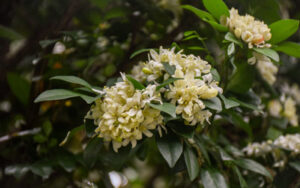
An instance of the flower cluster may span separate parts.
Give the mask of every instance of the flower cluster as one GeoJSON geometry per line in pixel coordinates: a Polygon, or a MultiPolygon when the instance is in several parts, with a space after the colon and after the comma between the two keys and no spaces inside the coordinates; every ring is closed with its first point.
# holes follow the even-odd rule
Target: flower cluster
{"type": "Polygon", "coordinates": [[[149,137],[153,136],[150,130],[157,129],[161,132],[161,127],[163,122],[163,118],[160,114],[159,110],[154,109],[147,105],[151,101],[156,101],[161,102],[160,94],[156,92],[156,85],[150,85],[146,88],[142,90],[135,90],[134,86],[128,81],[124,75],[122,75],[123,81],[118,83],[114,86],[105,88],[105,96],[96,100],[86,118],[94,119],[94,123],[99,127],[95,131],[98,135],[106,141],[112,141],[113,148],[116,152],[121,146],[125,146],[131,143],[134,148],[138,140],[142,139],[142,135],[144,134],[149,137]]]}
{"type": "Polygon", "coordinates": [[[170,50],[166,49],[160,48],[159,53],[153,50],[150,51],[149,61],[139,64],[133,68],[133,76],[137,79],[141,81],[155,82],[159,78],[166,80],[170,78],[180,78],[171,84],[170,84],[168,89],[162,91],[165,95],[166,99],[170,100],[172,104],[176,105],[176,113],[181,114],[186,124],[193,125],[207,121],[211,114],[206,108],[202,100],[200,99],[208,99],[216,97],[220,93],[222,92],[222,89],[218,87],[218,82],[214,81],[211,72],[211,66],[205,61],[200,58],[193,55],[188,55],[182,54],[182,51],[175,53],[174,48],[170,50]],[[174,74],[170,75],[166,69],[166,65],[165,64],[174,69],[174,74]]]}
{"type": "Polygon", "coordinates": [[[266,142],[258,143],[254,143],[250,144],[242,150],[249,156],[257,156],[255,157],[263,156],[269,153],[273,152],[279,148],[282,148],[291,151],[293,155],[296,155],[300,153],[300,134],[290,134],[283,136],[279,136],[278,138],[273,141],[270,140],[266,142]]]}
{"type": "Polygon", "coordinates": [[[272,35],[271,36],[270,29],[265,23],[264,25],[264,22],[256,20],[253,16],[249,15],[241,16],[236,9],[232,8],[230,11],[230,16],[228,17],[221,17],[220,21],[222,25],[224,25],[228,27],[232,33],[234,33],[237,38],[241,38],[244,42],[248,43],[248,48],[252,48],[254,44],[257,47],[270,47],[270,44],[267,44],[266,41],[270,40],[272,35]]]}
{"type": "Polygon", "coordinates": [[[281,101],[275,99],[270,101],[268,105],[268,109],[271,116],[276,117],[284,117],[288,119],[289,123],[293,126],[298,126],[298,117],[296,111],[296,103],[293,99],[292,97],[288,97],[286,100],[284,96],[283,98],[282,96],[281,101]]]}
{"type": "Polygon", "coordinates": [[[249,60],[248,58],[248,63],[253,64],[257,63],[256,64],[256,66],[258,70],[262,76],[265,81],[267,81],[271,86],[276,80],[275,74],[276,75],[278,71],[278,67],[272,63],[272,61],[267,56],[254,52],[253,53],[253,58],[252,56],[249,60]]]}

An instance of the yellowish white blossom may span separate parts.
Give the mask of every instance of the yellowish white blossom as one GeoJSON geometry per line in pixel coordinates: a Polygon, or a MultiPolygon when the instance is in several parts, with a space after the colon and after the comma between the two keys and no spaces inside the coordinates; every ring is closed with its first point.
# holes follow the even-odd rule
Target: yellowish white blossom
{"type": "Polygon", "coordinates": [[[249,156],[257,156],[255,157],[263,156],[269,153],[273,153],[275,158],[277,154],[275,154],[278,149],[279,148],[283,148],[291,151],[293,155],[295,155],[300,154],[300,134],[289,134],[284,136],[282,135],[273,141],[270,140],[259,143],[255,142],[255,143],[248,144],[248,146],[243,149],[243,153],[244,152],[249,156]]]}
{"type": "Polygon", "coordinates": [[[248,58],[248,63],[253,64],[257,63],[256,64],[256,66],[258,70],[265,81],[266,80],[271,86],[276,80],[276,75],[278,71],[278,67],[272,63],[272,61],[268,57],[264,55],[259,53],[253,52],[253,57],[249,59],[248,58]]]}
{"type": "MultiPolygon", "coordinates": [[[[162,76],[165,78],[163,79],[168,79],[170,76],[166,71],[164,67],[163,63],[167,63],[176,68],[176,70],[180,70],[185,74],[188,72],[192,72],[195,77],[199,77],[204,75],[210,73],[211,66],[207,63],[209,62],[203,60],[199,57],[192,55],[188,55],[182,54],[182,50],[175,54],[175,48],[170,49],[164,49],[161,47],[157,53],[155,50],[150,50],[149,58],[148,63],[147,61],[142,69],[144,74],[144,76],[149,82],[153,81],[162,76]]],[[[138,77],[139,77],[140,72],[134,71],[138,74],[133,74],[133,76],[138,77]]]]}
{"type": "Polygon", "coordinates": [[[140,82],[144,82],[146,79],[146,75],[143,71],[143,70],[145,67],[145,63],[143,62],[139,62],[137,65],[133,66],[133,67],[131,71],[131,75],[132,74],[134,78],[140,82]]]}
{"type": "Polygon", "coordinates": [[[284,106],[284,110],[283,115],[289,120],[290,124],[294,126],[298,126],[298,117],[296,113],[296,104],[294,100],[290,97],[289,98],[288,97],[286,101],[285,99],[284,106]]]}
{"type": "Polygon", "coordinates": [[[227,26],[232,33],[234,33],[237,38],[241,38],[244,42],[248,43],[248,48],[252,48],[254,44],[257,47],[270,47],[271,45],[265,42],[270,40],[272,36],[270,32],[270,28],[262,21],[256,20],[253,16],[249,15],[244,15],[246,16],[239,15],[238,10],[233,8],[230,11],[230,16],[228,17],[221,17],[220,21],[222,25],[223,25],[227,26]]]}
{"type": "Polygon", "coordinates": [[[178,80],[174,82],[174,83],[170,85],[170,89],[167,90],[166,94],[166,98],[171,100],[171,103],[176,104],[176,113],[181,114],[186,124],[191,125],[195,125],[198,123],[202,123],[206,120],[207,122],[212,113],[208,110],[205,110],[205,105],[201,99],[209,99],[217,96],[218,92],[217,85],[210,85],[204,82],[206,80],[195,79],[193,72],[189,72],[185,74],[180,70],[176,69],[175,73],[175,77],[182,78],[182,80],[178,80]]]}
{"type": "Polygon", "coordinates": [[[98,135],[106,141],[112,141],[113,148],[116,152],[121,146],[125,146],[131,143],[134,148],[138,140],[142,139],[142,135],[144,134],[148,137],[152,136],[151,130],[157,129],[161,132],[161,127],[163,123],[163,118],[160,114],[160,111],[152,108],[147,105],[150,101],[156,101],[161,102],[160,94],[156,92],[156,85],[150,85],[146,88],[142,90],[135,90],[133,86],[123,75],[123,79],[124,81],[116,83],[116,85],[111,87],[106,87],[104,90],[106,94],[103,98],[97,99],[91,109],[86,118],[94,119],[94,123],[99,127],[95,131],[98,135]]]}
{"type": "Polygon", "coordinates": [[[295,100],[297,104],[300,104],[300,90],[298,85],[296,84],[294,84],[291,86],[287,84],[284,84],[282,87],[282,92],[284,92],[286,94],[291,96],[295,100]]]}
{"type": "Polygon", "coordinates": [[[280,114],[282,110],[282,106],[280,102],[281,101],[275,100],[271,100],[268,105],[268,109],[270,114],[271,115],[275,117],[280,117],[280,114]]]}
{"type": "Polygon", "coordinates": [[[274,149],[271,146],[272,142],[270,139],[269,141],[265,141],[261,143],[256,142],[249,144],[248,145],[248,146],[243,149],[243,153],[244,152],[249,156],[257,156],[255,157],[263,156],[271,152],[274,149]]]}

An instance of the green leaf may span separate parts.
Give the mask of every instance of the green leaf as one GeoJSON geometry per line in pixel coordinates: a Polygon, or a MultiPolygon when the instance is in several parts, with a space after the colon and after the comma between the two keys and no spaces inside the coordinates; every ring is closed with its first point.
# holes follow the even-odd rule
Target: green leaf
{"type": "Polygon", "coordinates": [[[175,166],[176,163],[180,157],[183,151],[183,146],[180,140],[175,135],[171,134],[168,134],[160,138],[157,138],[157,143],[158,149],[163,157],[171,168],[175,166]]]}
{"type": "Polygon", "coordinates": [[[89,83],[82,79],[78,77],[74,76],[55,76],[49,79],[52,80],[60,80],[71,83],[80,85],[88,88],[91,89],[92,87],[89,83]]]}
{"type": "Polygon", "coordinates": [[[254,79],[255,71],[254,67],[248,64],[248,63],[243,62],[236,65],[237,68],[236,71],[230,79],[230,80],[227,86],[227,89],[231,91],[236,93],[243,94],[247,92],[252,86],[254,79]]]}
{"type": "Polygon", "coordinates": [[[225,150],[220,147],[217,147],[218,150],[220,154],[222,160],[225,161],[233,161],[233,159],[225,150]]]}
{"type": "Polygon", "coordinates": [[[195,138],[196,143],[198,146],[205,159],[208,163],[210,166],[211,164],[211,162],[209,156],[205,147],[205,144],[204,144],[202,139],[197,138],[196,140],[195,138]]]}
{"type": "Polygon", "coordinates": [[[229,16],[229,12],[228,8],[225,3],[221,0],[203,0],[203,3],[205,7],[208,11],[209,12],[218,20],[220,20],[220,17],[224,15],[227,16],[229,16]]]}
{"type": "Polygon", "coordinates": [[[253,110],[260,112],[261,112],[263,111],[256,106],[252,104],[241,101],[235,98],[230,98],[230,100],[232,100],[236,102],[242,107],[243,107],[253,110]]]}
{"type": "Polygon", "coordinates": [[[212,68],[211,71],[212,77],[213,75],[213,80],[218,81],[216,82],[220,82],[221,78],[220,80],[220,76],[218,72],[215,68],[212,68]]]}
{"type": "Polygon", "coordinates": [[[233,111],[228,111],[228,114],[230,114],[233,122],[235,123],[233,124],[239,127],[245,131],[251,138],[253,134],[252,135],[252,130],[250,125],[244,121],[242,116],[239,114],[233,111]]]}
{"type": "Polygon", "coordinates": [[[133,85],[135,89],[140,90],[145,89],[145,86],[141,83],[130,76],[128,75],[126,75],[126,77],[133,85]]]}
{"type": "Polygon", "coordinates": [[[279,44],[277,45],[279,46],[274,47],[275,50],[285,53],[285,54],[299,58],[300,58],[300,44],[294,42],[286,41],[284,42],[283,42],[279,44]]]}
{"type": "Polygon", "coordinates": [[[7,74],[7,79],[9,87],[12,92],[22,104],[27,105],[29,101],[30,91],[30,87],[31,89],[30,83],[19,75],[11,72],[7,74]]]}
{"type": "Polygon", "coordinates": [[[205,11],[199,9],[190,5],[182,5],[181,7],[192,12],[197,15],[200,19],[205,20],[210,20],[215,21],[214,17],[212,15],[205,11]]]}
{"type": "Polygon", "coordinates": [[[224,103],[225,109],[228,109],[239,106],[239,103],[236,102],[230,99],[225,98],[225,96],[221,94],[220,93],[220,97],[224,103]]]}
{"type": "Polygon", "coordinates": [[[253,48],[253,50],[257,52],[267,56],[268,57],[269,57],[274,60],[274,61],[279,62],[280,58],[279,60],[279,56],[278,54],[275,50],[268,48],[253,48]]]}
{"type": "Polygon", "coordinates": [[[298,29],[299,25],[299,21],[297,20],[290,19],[286,19],[284,20],[280,20],[276,22],[271,24],[269,27],[271,30],[272,38],[270,39],[270,43],[272,44],[276,44],[280,42],[285,40],[295,33],[298,29]]]}
{"type": "Polygon", "coordinates": [[[51,90],[47,90],[43,92],[36,98],[34,102],[36,103],[44,101],[60,100],[77,97],[81,97],[85,102],[89,104],[93,102],[96,98],[97,97],[91,97],[83,94],[68,90],[62,89],[53,89],[51,90]]]}
{"type": "Polygon", "coordinates": [[[241,159],[236,160],[234,161],[236,165],[240,166],[240,167],[257,173],[265,176],[271,178],[269,179],[273,179],[272,175],[270,174],[268,170],[266,170],[266,168],[257,162],[255,161],[254,160],[241,158],[241,159]]]}
{"type": "Polygon", "coordinates": [[[225,39],[226,40],[232,42],[238,45],[242,48],[243,47],[243,43],[238,39],[234,36],[236,35],[234,35],[230,32],[228,32],[227,34],[226,32],[225,39]]]}
{"type": "Polygon", "coordinates": [[[201,170],[201,177],[202,183],[204,187],[205,188],[228,188],[228,186],[225,180],[225,179],[221,173],[215,169],[210,168],[206,168],[201,170]]]}
{"type": "Polygon", "coordinates": [[[95,164],[98,158],[98,156],[102,147],[103,144],[101,139],[97,137],[95,137],[90,141],[86,147],[86,148],[83,154],[83,159],[85,163],[88,168],[92,168],[95,164]]]}
{"type": "Polygon", "coordinates": [[[205,51],[207,51],[205,48],[197,46],[190,46],[192,47],[188,47],[187,49],[192,50],[205,51]]]}
{"type": "Polygon", "coordinates": [[[19,40],[24,38],[23,36],[12,29],[4,26],[2,25],[0,25],[0,38],[5,38],[11,40],[19,40]]]}
{"type": "Polygon", "coordinates": [[[206,107],[207,107],[214,110],[218,111],[222,111],[222,105],[221,100],[217,97],[215,97],[210,99],[204,100],[202,100],[206,107]]]}
{"type": "Polygon", "coordinates": [[[199,172],[199,163],[197,157],[193,151],[189,146],[186,146],[184,152],[184,156],[185,162],[190,179],[192,181],[198,176],[199,172]]]}
{"type": "Polygon", "coordinates": [[[235,46],[233,42],[229,44],[227,49],[227,53],[229,57],[230,56],[235,52],[235,46]]]}
{"type": "Polygon", "coordinates": [[[43,124],[43,130],[47,137],[48,136],[51,134],[52,130],[52,125],[50,121],[48,120],[49,121],[45,121],[43,124]]]}
{"type": "Polygon", "coordinates": [[[193,138],[195,131],[194,127],[188,126],[183,125],[180,121],[178,124],[177,120],[175,123],[171,122],[172,123],[168,123],[168,125],[176,134],[185,138],[189,139],[193,138]]]}
{"type": "Polygon", "coordinates": [[[178,80],[182,80],[184,78],[174,78],[172,77],[168,79],[158,86],[156,88],[157,91],[163,87],[165,87],[166,85],[170,85],[169,84],[174,82],[178,80]]]}
{"type": "Polygon", "coordinates": [[[170,103],[156,104],[149,103],[149,107],[150,105],[151,107],[166,113],[170,115],[175,118],[176,116],[176,107],[175,105],[170,103]]]}
{"type": "Polygon", "coordinates": [[[248,188],[248,186],[245,180],[241,174],[239,169],[234,164],[233,169],[237,176],[238,176],[241,188],[248,188]]]}
{"type": "Polygon", "coordinates": [[[140,54],[146,52],[148,52],[152,49],[141,49],[139,50],[138,50],[131,54],[130,59],[131,59],[140,54]]]}
{"type": "Polygon", "coordinates": [[[170,63],[164,62],[162,63],[166,72],[171,76],[175,73],[176,67],[173,65],[168,64],[170,63]]]}
{"type": "Polygon", "coordinates": [[[51,174],[53,170],[52,171],[52,167],[48,164],[44,164],[43,162],[38,162],[30,166],[30,170],[35,174],[39,176],[43,177],[43,179],[47,179],[51,174]]]}
{"type": "Polygon", "coordinates": [[[274,140],[283,134],[283,132],[273,127],[269,127],[268,131],[267,132],[266,137],[269,139],[274,140]]]}
{"type": "Polygon", "coordinates": [[[299,172],[300,172],[300,161],[292,161],[294,162],[289,162],[289,166],[290,166],[299,172]]]}
{"type": "Polygon", "coordinates": [[[227,32],[228,30],[228,28],[227,27],[220,24],[214,21],[208,20],[203,20],[208,23],[215,29],[221,32],[227,32]]]}

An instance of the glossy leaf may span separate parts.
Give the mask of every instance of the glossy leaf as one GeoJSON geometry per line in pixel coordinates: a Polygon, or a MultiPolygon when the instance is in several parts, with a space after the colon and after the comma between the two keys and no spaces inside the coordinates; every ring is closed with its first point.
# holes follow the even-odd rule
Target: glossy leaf
{"type": "Polygon", "coordinates": [[[217,97],[215,97],[210,99],[204,100],[202,100],[206,107],[207,107],[214,110],[218,111],[222,111],[222,105],[221,100],[217,97]]]}
{"type": "Polygon", "coordinates": [[[126,78],[133,84],[134,88],[140,90],[145,89],[145,86],[141,83],[130,76],[128,75],[126,75],[126,78]]]}
{"type": "Polygon", "coordinates": [[[96,98],[95,97],[91,97],[86,95],[72,91],[63,89],[53,89],[51,90],[47,90],[43,92],[36,98],[34,102],[36,103],[44,101],[60,100],[77,97],[81,97],[84,100],[89,104],[93,102],[96,98]]]}
{"type": "Polygon", "coordinates": [[[182,5],[181,7],[192,12],[197,15],[200,19],[205,20],[210,20],[214,21],[215,20],[213,16],[207,12],[199,9],[190,5],[182,5]]]}
{"type": "Polygon", "coordinates": [[[297,20],[290,19],[286,19],[284,20],[280,20],[276,22],[269,25],[269,27],[271,30],[272,37],[270,41],[269,42],[273,44],[276,44],[280,42],[285,40],[295,33],[298,29],[299,25],[299,21],[297,20]]]}
{"type": "Polygon", "coordinates": [[[221,98],[224,104],[226,110],[227,109],[228,109],[239,106],[239,102],[238,104],[236,101],[229,99],[227,99],[224,95],[220,94],[220,98],[221,98]]]}
{"type": "Polygon", "coordinates": [[[234,36],[236,35],[234,35],[230,32],[228,32],[227,34],[226,32],[225,39],[226,40],[232,42],[238,45],[242,48],[243,47],[243,43],[238,39],[234,36]]]}
{"type": "Polygon", "coordinates": [[[52,80],[60,80],[71,83],[80,85],[91,89],[92,87],[89,83],[82,79],[78,77],[74,76],[55,76],[49,79],[52,80]]]}
{"type": "Polygon", "coordinates": [[[224,15],[225,16],[229,16],[229,11],[227,5],[221,0],[203,0],[203,3],[205,7],[208,11],[209,12],[218,20],[220,20],[220,17],[224,15]]]}
{"type": "Polygon", "coordinates": [[[235,160],[234,162],[239,166],[242,168],[258,173],[267,177],[271,179],[273,179],[272,175],[269,172],[266,168],[257,162],[255,161],[254,160],[241,158],[242,159],[235,160]]]}
{"type": "Polygon", "coordinates": [[[285,53],[285,54],[299,58],[300,58],[300,44],[294,42],[286,41],[287,42],[283,42],[279,44],[277,45],[279,46],[274,47],[275,50],[285,53]]]}
{"type": "Polygon", "coordinates": [[[183,146],[180,140],[176,136],[171,134],[170,134],[165,135],[165,136],[157,138],[157,143],[158,149],[163,157],[171,168],[175,166],[176,163],[180,157],[183,151],[183,146]]]}
{"type": "Polygon", "coordinates": [[[166,113],[172,116],[172,117],[176,117],[176,106],[170,103],[156,104],[149,103],[149,107],[150,105],[151,107],[166,113]]]}
{"type": "Polygon", "coordinates": [[[192,181],[198,176],[199,172],[199,163],[196,155],[191,148],[187,146],[184,151],[184,156],[185,162],[190,179],[192,181]]]}
{"type": "Polygon", "coordinates": [[[240,171],[234,164],[233,169],[237,176],[238,176],[241,188],[248,188],[248,186],[245,180],[240,172],[240,171]]]}
{"type": "Polygon", "coordinates": [[[141,49],[139,50],[138,50],[131,54],[130,59],[134,58],[136,56],[145,52],[148,52],[152,49],[141,49]]]}
{"type": "Polygon", "coordinates": [[[165,70],[168,74],[172,76],[175,72],[176,68],[174,65],[170,65],[169,63],[165,62],[161,63],[163,64],[165,70]]]}
{"type": "Polygon", "coordinates": [[[210,168],[206,168],[201,170],[201,177],[202,183],[204,187],[205,188],[228,188],[228,186],[225,180],[225,179],[221,173],[215,169],[210,168]]]}
{"type": "Polygon", "coordinates": [[[253,48],[253,50],[261,54],[265,55],[270,58],[277,62],[279,62],[279,56],[277,52],[276,51],[269,48],[253,48]]]}
{"type": "Polygon", "coordinates": [[[158,86],[156,88],[157,91],[163,87],[164,87],[178,80],[184,79],[182,78],[172,78],[174,77],[168,79],[158,86]]]}

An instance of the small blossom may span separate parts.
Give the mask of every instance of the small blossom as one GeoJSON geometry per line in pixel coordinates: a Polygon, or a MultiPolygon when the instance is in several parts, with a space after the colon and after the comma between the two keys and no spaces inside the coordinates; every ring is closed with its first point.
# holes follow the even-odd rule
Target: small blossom
{"type": "Polygon", "coordinates": [[[289,120],[290,124],[294,126],[298,126],[298,117],[296,113],[296,104],[294,100],[290,97],[285,101],[284,106],[284,110],[283,115],[289,120]]]}
{"type": "Polygon", "coordinates": [[[137,140],[141,140],[143,134],[149,137],[153,136],[150,130],[158,129],[160,133],[163,121],[163,117],[160,115],[160,111],[152,108],[147,104],[151,101],[161,102],[160,94],[156,92],[156,85],[149,85],[145,90],[135,90],[132,84],[123,76],[124,81],[116,83],[115,86],[105,88],[104,90],[106,94],[103,98],[97,99],[91,109],[86,118],[94,119],[95,125],[99,126],[95,131],[99,137],[104,138],[105,141],[112,141],[113,148],[116,152],[121,146],[125,146],[131,143],[133,148],[136,146],[137,140]]]}
{"type": "Polygon", "coordinates": [[[266,43],[267,40],[268,42],[271,38],[270,28],[265,24],[261,21],[255,20],[256,19],[252,16],[248,15],[243,16],[239,15],[238,10],[237,10],[233,8],[230,11],[230,16],[226,18],[224,16],[220,18],[220,23],[228,27],[232,33],[234,33],[237,38],[241,38],[244,42],[248,43],[248,48],[252,48],[254,44],[257,47],[270,47],[271,45],[266,43]]]}
{"type": "Polygon", "coordinates": [[[275,74],[276,75],[278,71],[278,67],[275,66],[269,58],[264,55],[254,52],[253,53],[253,57],[247,60],[251,64],[255,64],[256,62],[256,66],[258,70],[265,81],[266,80],[271,86],[276,80],[275,74]]]}
{"type": "Polygon", "coordinates": [[[270,114],[271,115],[275,117],[280,117],[280,114],[282,110],[282,106],[280,102],[281,101],[275,100],[271,100],[268,105],[268,109],[270,114]]]}

